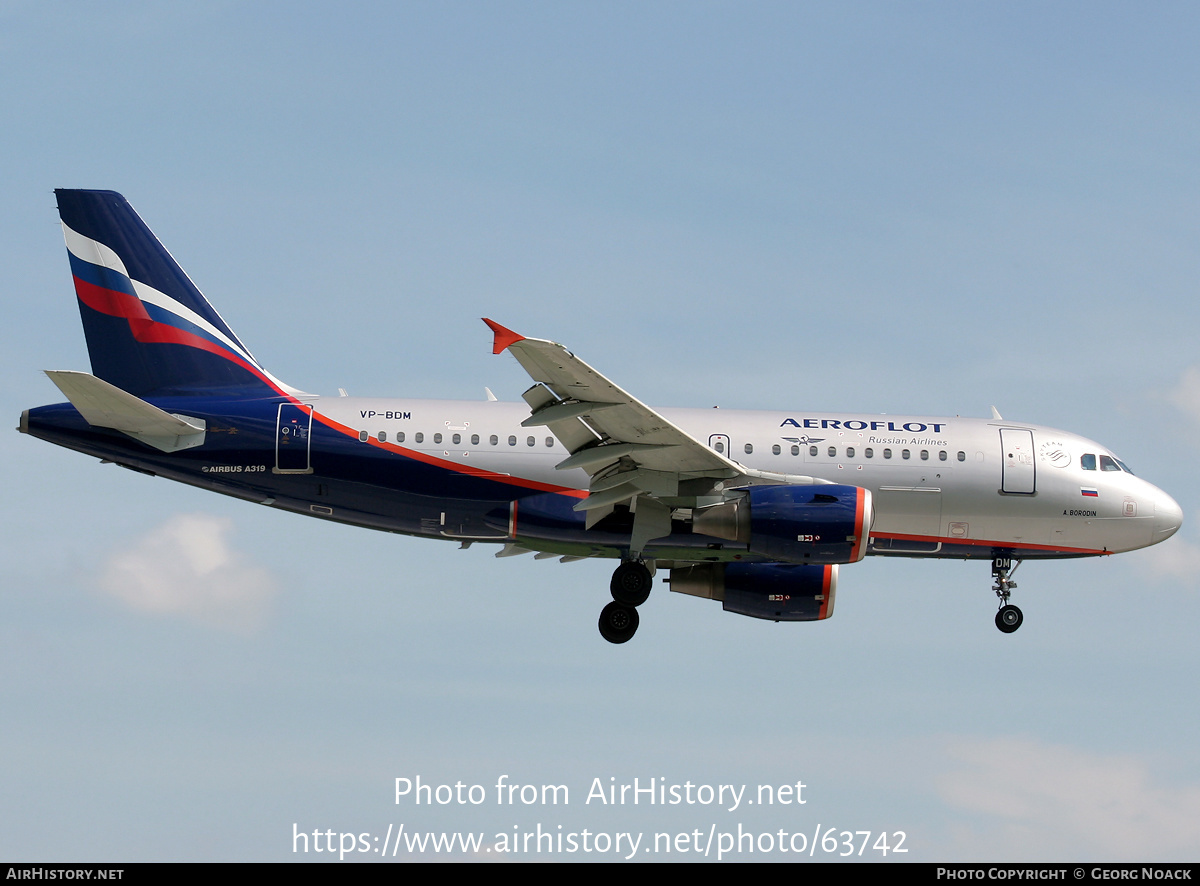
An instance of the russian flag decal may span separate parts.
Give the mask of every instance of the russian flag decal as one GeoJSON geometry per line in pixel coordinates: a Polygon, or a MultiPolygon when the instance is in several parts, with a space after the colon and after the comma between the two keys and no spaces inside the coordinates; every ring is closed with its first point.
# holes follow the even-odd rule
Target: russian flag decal
{"type": "Polygon", "coordinates": [[[1081,487],[1080,491],[1082,496],[1087,497],[1098,497],[1098,491],[1096,488],[1086,487],[1081,487]]]}

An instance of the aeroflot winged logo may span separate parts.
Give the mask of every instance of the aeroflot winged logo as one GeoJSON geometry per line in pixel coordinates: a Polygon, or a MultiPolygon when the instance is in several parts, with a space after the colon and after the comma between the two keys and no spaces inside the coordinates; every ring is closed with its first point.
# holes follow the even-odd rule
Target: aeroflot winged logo
{"type": "Polygon", "coordinates": [[[797,419],[789,417],[782,422],[780,427],[791,427],[809,429],[834,429],[859,431],[863,430],[919,433],[926,432],[941,433],[946,423],[929,423],[917,421],[904,422],[898,425],[894,421],[876,420],[809,418],[797,419]]]}

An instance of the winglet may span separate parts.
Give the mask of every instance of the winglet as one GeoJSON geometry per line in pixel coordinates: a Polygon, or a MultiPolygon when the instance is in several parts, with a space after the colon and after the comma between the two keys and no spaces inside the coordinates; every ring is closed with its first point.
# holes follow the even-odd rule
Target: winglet
{"type": "Polygon", "coordinates": [[[526,338],[487,318],[482,318],[485,323],[491,328],[494,334],[493,354],[499,354],[511,345],[524,340],[526,338]]]}

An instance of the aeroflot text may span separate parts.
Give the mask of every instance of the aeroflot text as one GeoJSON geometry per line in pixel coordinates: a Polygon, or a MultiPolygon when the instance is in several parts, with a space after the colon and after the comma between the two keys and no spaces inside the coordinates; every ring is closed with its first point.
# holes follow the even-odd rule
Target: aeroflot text
{"type": "Polygon", "coordinates": [[[906,422],[899,426],[892,421],[873,420],[869,421],[859,420],[841,420],[806,418],[799,420],[792,418],[786,418],[779,427],[791,427],[813,429],[867,430],[918,433],[929,431],[940,434],[945,423],[906,422]]]}

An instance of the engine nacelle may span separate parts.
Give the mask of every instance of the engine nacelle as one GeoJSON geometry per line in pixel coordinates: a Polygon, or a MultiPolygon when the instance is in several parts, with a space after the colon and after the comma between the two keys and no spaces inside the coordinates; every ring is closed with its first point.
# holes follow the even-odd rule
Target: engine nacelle
{"type": "Polygon", "coordinates": [[[812,564],[831,564],[857,562],[865,556],[873,515],[871,491],[860,487],[840,485],[763,485],[747,487],[743,496],[728,502],[695,511],[693,515],[693,532],[745,543],[751,552],[776,560],[812,564]]]}
{"type": "Polygon", "coordinates": [[[838,564],[821,566],[783,563],[730,563],[726,564],[705,564],[671,569],[669,579],[671,591],[722,601],[724,610],[747,616],[778,621],[814,621],[830,617],[833,613],[838,576],[838,564]]]}

